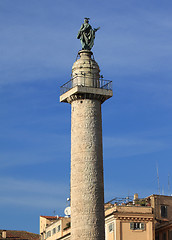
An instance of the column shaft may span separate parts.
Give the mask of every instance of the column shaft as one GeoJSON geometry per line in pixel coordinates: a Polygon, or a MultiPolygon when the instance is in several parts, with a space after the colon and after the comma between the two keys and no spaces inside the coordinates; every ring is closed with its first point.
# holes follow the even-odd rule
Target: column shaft
{"type": "Polygon", "coordinates": [[[105,240],[104,227],[104,194],[103,171],[102,137],[101,103],[100,101],[92,99],[80,99],[72,101],[71,105],[71,240],[105,240]]]}

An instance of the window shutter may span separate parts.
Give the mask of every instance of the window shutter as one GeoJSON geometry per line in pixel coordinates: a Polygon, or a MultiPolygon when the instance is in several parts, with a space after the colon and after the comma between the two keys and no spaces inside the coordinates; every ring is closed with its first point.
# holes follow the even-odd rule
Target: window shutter
{"type": "Polygon", "coordinates": [[[165,206],[165,216],[167,219],[167,206],[165,206]]]}
{"type": "Polygon", "coordinates": [[[109,232],[112,232],[113,230],[113,226],[114,228],[113,223],[110,223],[109,226],[109,232]]]}
{"type": "Polygon", "coordinates": [[[167,206],[163,205],[161,207],[161,217],[166,218],[167,218],[167,206]]]}
{"type": "Polygon", "coordinates": [[[133,230],[134,230],[134,222],[130,223],[130,229],[133,230]]]}
{"type": "Polygon", "coordinates": [[[165,215],[165,207],[163,206],[161,206],[161,217],[164,217],[165,215]]]}
{"type": "Polygon", "coordinates": [[[145,228],[145,224],[143,223],[141,223],[141,229],[144,230],[145,228]]]}

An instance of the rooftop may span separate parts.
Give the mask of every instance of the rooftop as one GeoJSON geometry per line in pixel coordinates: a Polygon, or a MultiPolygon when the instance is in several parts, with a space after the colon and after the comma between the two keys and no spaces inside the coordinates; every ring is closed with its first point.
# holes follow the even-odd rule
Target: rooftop
{"type": "Polygon", "coordinates": [[[50,220],[56,220],[57,218],[57,216],[39,216],[50,220]]]}
{"type": "Polygon", "coordinates": [[[38,234],[33,233],[25,231],[9,230],[0,230],[0,239],[4,239],[2,240],[6,239],[11,240],[9,239],[18,240],[40,240],[40,235],[38,234]]]}

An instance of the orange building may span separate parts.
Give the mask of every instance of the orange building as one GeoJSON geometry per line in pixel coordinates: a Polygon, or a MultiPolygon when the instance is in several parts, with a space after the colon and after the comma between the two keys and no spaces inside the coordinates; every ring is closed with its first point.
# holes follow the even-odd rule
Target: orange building
{"type": "Polygon", "coordinates": [[[149,206],[140,206],[126,205],[123,205],[119,206],[113,206],[105,211],[105,226],[106,240],[153,240],[154,238],[154,218],[152,208],[149,206]]]}
{"type": "MultiPolygon", "coordinates": [[[[105,204],[105,240],[172,240],[172,196],[156,195],[152,195],[142,199],[138,199],[138,194],[134,194],[134,199],[130,199],[127,197],[122,199],[116,198],[112,200],[105,204]]],[[[40,216],[40,228],[41,240],[70,240],[70,217],[56,217],[40,216]]]]}
{"type": "MultiPolygon", "coordinates": [[[[121,200],[121,201],[117,200],[108,202],[105,206],[105,239],[108,240],[143,240],[155,240],[154,218],[153,209],[149,204],[151,203],[138,199],[137,193],[134,197],[134,200],[130,200],[127,198],[121,200]]],[[[40,228],[41,240],[55,240],[59,239],[70,240],[70,218],[66,217],[58,217],[40,216],[40,228]]]]}
{"type": "Polygon", "coordinates": [[[153,209],[155,221],[155,230],[156,240],[172,240],[172,196],[156,195],[151,195],[151,196],[147,198],[150,202],[151,206],[153,209]]]}
{"type": "Polygon", "coordinates": [[[45,240],[46,239],[50,240],[63,239],[70,239],[68,238],[70,235],[70,219],[69,217],[47,216],[40,216],[40,230],[41,240],[45,240]],[[63,238],[64,237],[66,238],[63,238]]]}

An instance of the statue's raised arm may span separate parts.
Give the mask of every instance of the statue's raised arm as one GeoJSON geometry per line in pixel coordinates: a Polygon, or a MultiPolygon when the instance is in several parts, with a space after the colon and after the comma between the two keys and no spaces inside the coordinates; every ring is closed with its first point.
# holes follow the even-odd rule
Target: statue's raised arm
{"type": "Polygon", "coordinates": [[[92,29],[91,25],[89,23],[89,18],[85,18],[84,20],[84,24],[82,24],[77,36],[77,38],[81,40],[82,50],[91,50],[92,46],[93,48],[95,36],[95,32],[100,29],[100,27],[92,29]]]}

